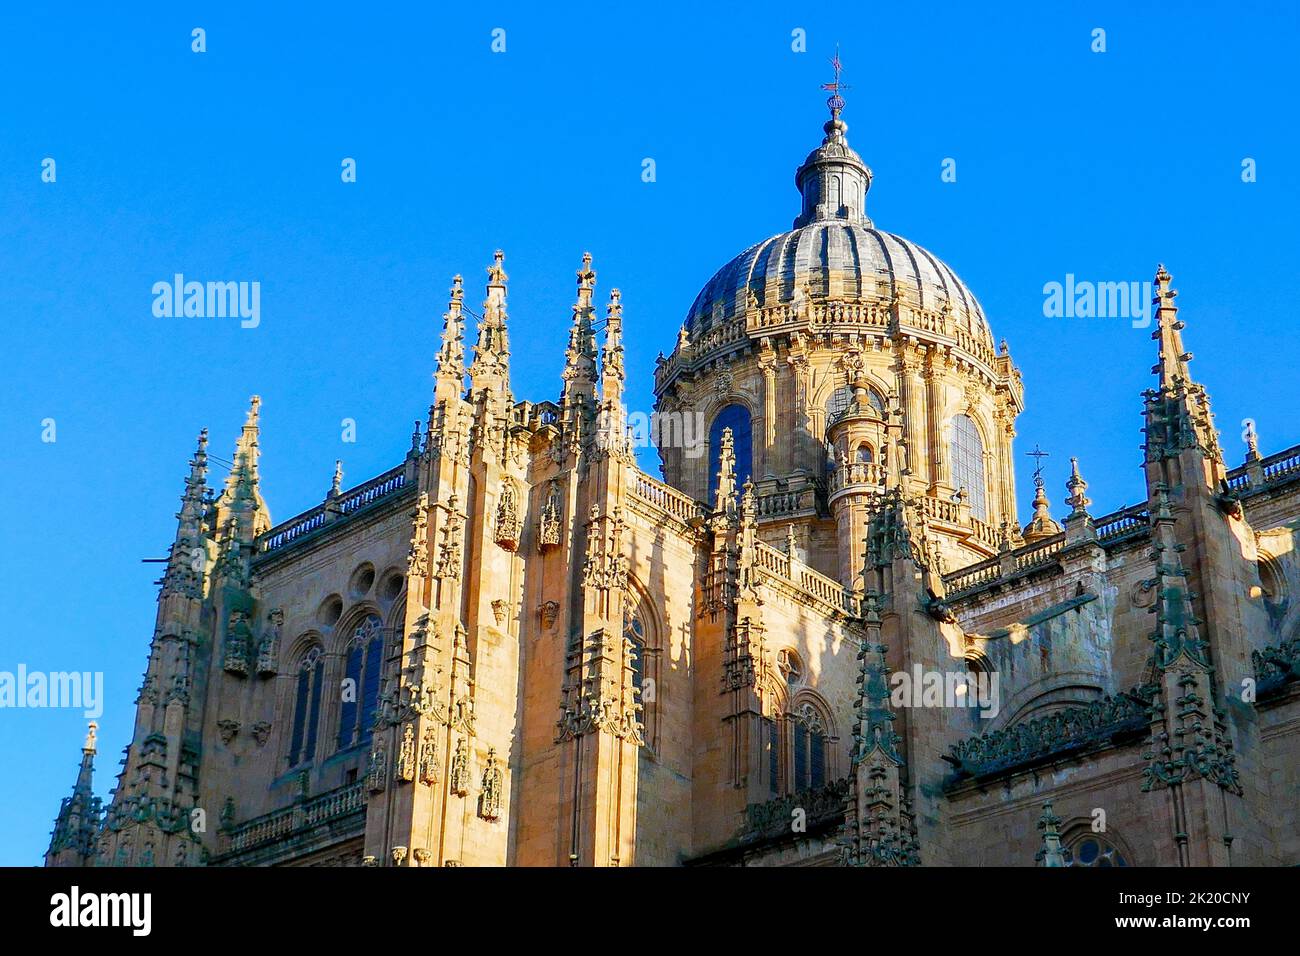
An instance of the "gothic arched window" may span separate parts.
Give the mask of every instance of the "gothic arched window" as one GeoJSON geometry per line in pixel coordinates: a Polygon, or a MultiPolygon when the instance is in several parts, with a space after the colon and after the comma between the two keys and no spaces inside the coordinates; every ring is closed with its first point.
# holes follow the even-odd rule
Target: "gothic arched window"
{"type": "Polygon", "coordinates": [[[288,760],[291,767],[310,760],[314,757],[321,700],[324,681],[324,656],[320,646],[313,646],[304,655],[297,670],[290,744],[288,760]]]}
{"type": "Polygon", "coordinates": [[[632,683],[638,692],[637,696],[642,708],[639,715],[642,726],[644,743],[647,748],[656,749],[658,726],[658,654],[648,622],[648,617],[643,607],[639,603],[629,605],[625,616],[624,635],[631,644],[632,683]]]}
{"type": "Polygon", "coordinates": [[[957,415],[952,419],[950,449],[952,468],[952,483],[956,488],[964,490],[970,505],[972,515],[981,520],[987,520],[985,489],[984,450],[982,440],[973,420],[968,415],[957,415]]]}
{"type": "Polygon", "coordinates": [[[718,473],[721,467],[720,453],[722,433],[727,428],[731,428],[735,457],[736,488],[740,490],[752,474],[752,433],[750,413],[743,405],[729,404],[721,409],[714,419],[709,431],[709,455],[708,502],[713,503],[718,483],[718,473]]]}
{"type": "Polygon", "coordinates": [[[345,649],[345,680],[338,735],[338,748],[341,750],[370,741],[378,695],[382,665],[382,623],[377,615],[369,614],[356,628],[345,649]]]}
{"type": "Polygon", "coordinates": [[[787,718],[786,724],[789,730],[791,759],[791,783],[786,789],[791,792],[820,788],[826,784],[827,776],[829,734],[824,716],[809,702],[803,702],[787,718]]]}

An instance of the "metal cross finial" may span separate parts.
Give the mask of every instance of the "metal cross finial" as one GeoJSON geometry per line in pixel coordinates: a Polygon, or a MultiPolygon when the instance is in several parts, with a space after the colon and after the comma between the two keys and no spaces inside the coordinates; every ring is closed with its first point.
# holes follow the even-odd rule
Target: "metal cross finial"
{"type": "Polygon", "coordinates": [[[830,61],[834,71],[834,82],[821,84],[821,88],[830,92],[831,96],[827,99],[827,105],[831,111],[833,118],[838,118],[838,114],[845,107],[841,92],[852,88],[840,81],[842,66],[839,55],[839,48],[837,43],[835,55],[830,61]]]}
{"type": "Polygon", "coordinates": [[[1034,450],[1026,454],[1036,459],[1036,468],[1033,474],[1036,483],[1042,481],[1042,458],[1050,457],[1049,453],[1042,451],[1037,442],[1034,450]]]}

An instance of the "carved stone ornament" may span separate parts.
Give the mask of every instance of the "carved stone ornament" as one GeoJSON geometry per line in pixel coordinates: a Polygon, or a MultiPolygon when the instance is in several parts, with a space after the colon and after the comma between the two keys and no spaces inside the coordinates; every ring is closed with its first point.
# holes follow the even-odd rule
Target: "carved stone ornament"
{"type": "Polygon", "coordinates": [[[239,721],[231,719],[222,719],[217,722],[218,729],[223,743],[228,746],[238,732],[241,726],[239,721]]]}
{"type": "Polygon", "coordinates": [[[374,793],[383,792],[387,785],[387,754],[383,744],[377,744],[370,754],[367,772],[367,788],[369,792],[374,793]]]}
{"type": "Polygon", "coordinates": [[[264,746],[268,740],[273,726],[270,721],[257,721],[252,728],[252,732],[256,743],[258,747],[264,746]]]}
{"type": "Polygon", "coordinates": [[[425,729],[419,750],[418,769],[418,778],[421,783],[431,786],[439,780],[438,753],[436,734],[435,728],[431,726],[425,729]]]}
{"type": "Polygon", "coordinates": [[[279,640],[284,619],[284,610],[276,607],[267,614],[267,626],[259,643],[256,666],[257,674],[262,677],[276,676],[277,670],[277,664],[279,640]]]}
{"type": "Polygon", "coordinates": [[[502,794],[503,776],[497,764],[494,748],[489,748],[485,767],[482,777],[478,813],[481,818],[491,821],[499,818],[502,794]]]}
{"type": "Polygon", "coordinates": [[[555,625],[559,610],[559,603],[553,600],[550,600],[543,603],[539,609],[540,619],[543,629],[549,630],[555,625]]]}
{"type": "Polygon", "coordinates": [[[428,495],[421,492],[413,516],[413,528],[408,555],[408,577],[427,577],[429,569],[428,534],[428,495]]]}
{"type": "Polygon", "coordinates": [[[233,610],[229,616],[224,644],[223,665],[227,673],[243,676],[248,673],[248,657],[251,640],[251,631],[248,625],[248,614],[241,610],[233,610]]]}
{"type": "Polygon", "coordinates": [[[463,796],[469,792],[469,759],[465,741],[461,738],[457,743],[451,764],[449,782],[450,791],[456,795],[463,796]]]}
{"type": "Polygon", "coordinates": [[[516,493],[513,485],[507,482],[504,485],[495,516],[494,539],[499,546],[508,551],[515,551],[518,546],[522,528],[522,519],[520,515],[516,493]]]}
{"type": "Polygon", "coordinates": [[[417,770],[417,756],[413,725],[407,722],[403,732],[396,769],[397,780],[407,783],[414,781],[417,770]]]}
{"type": "Polygon", "coordinates": [[[540,551],[545,552],[559,546],[561,542],[563,505],[559,483],[552,481],[548,489],[546,503],[540,512],[538,530],[538,547],[540,551]]]}

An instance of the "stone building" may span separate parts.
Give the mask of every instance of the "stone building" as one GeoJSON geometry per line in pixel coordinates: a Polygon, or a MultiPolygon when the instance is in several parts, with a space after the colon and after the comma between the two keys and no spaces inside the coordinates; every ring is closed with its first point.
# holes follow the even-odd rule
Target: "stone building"
{"type": "Polygon", "coordinates": [[[1228,468],[1204,389],[1193,380],[1168,273],[1156,273],[1154,382],[1143,396],[1146,489],[1141,505],[1094,517],[1077,462],[1060,521],[1038,480],[1031,524],[1018,527],[1012,444],[1024,399],[1020,373],[969,289],[931,252],[874,226],[865,209],[872,173],[851,148],[835,97],[823,140],[795,174],[802,204],[791,230],[754,245],[722,268],[695,299],[673,350],[654,370],[660,422],[705,422],[707,450],[659,429],[664,481],[638,469],[628,434],[619,291],[610,292],[599,342],[594,270],[583,257],[558,400],[532,403],[512,395],[504,258],[497,252],[467,367],[462,279],[454,278],[437,353],[433,403],[403,462],[349,491],[336,482],[318,508],[274,525],[261,491],[258,398],[254,398],[223,487],[210,487],[205,432],[190,463],[131,741],[109,804],[92,796],[93,729],[45,859],[48,865],[1203,865],[1300,863],[1300,603],[1300,447],[1262,458],[1252,435],[1244,464],[1228,468]]]}

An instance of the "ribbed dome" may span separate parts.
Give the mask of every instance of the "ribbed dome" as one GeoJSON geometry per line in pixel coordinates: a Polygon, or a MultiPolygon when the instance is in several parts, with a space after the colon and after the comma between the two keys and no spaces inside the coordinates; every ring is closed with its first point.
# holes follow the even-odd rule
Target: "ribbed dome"
{"type": "Polygon", "coordinates": [[[699,293],[687,316],[687,325],[691,335],[744,313],[746,307],[763,307],[795,301],[796,295],[809,294],[814,302],[827,298],[867,303],[887,304],[898,294],[917,308],[941,311],[950,304],[954,323],[981,337],[991,349],[994,342],[981,306],[968,288],[946,264],[925,249],[897,235],[843,219],[821,219],[751,246],[718,271],[699,293]]]}
{"type": "Polygon", "coordinates": [[[847,142],[847,125],[839,118],[843,103],[836,92],[828,102],[832,114],[822,144],[810,153],[796,173],[795,180],[803,201],[793,229],[752,246],[719,270],[697,297],[686,318],[690,337],[753,309],[801,303],[805,295],[815,304],[825,301],[887,306],[900,296],[911,309],[939,312],[951,309],[950,328],[963,329],[992,351],[993,339],[979,302],[949,267],[927,250],[894,234],[878,231],[866,213],[866,196],[872,184],[872,172],[847,142]]]}

